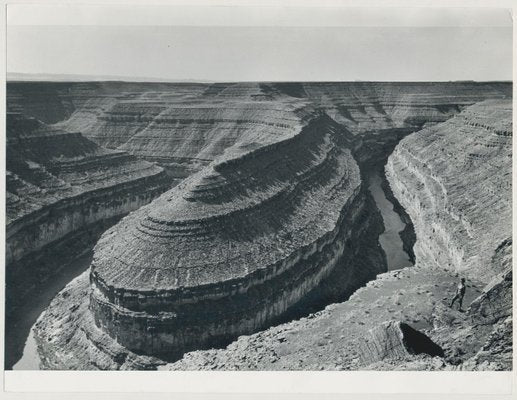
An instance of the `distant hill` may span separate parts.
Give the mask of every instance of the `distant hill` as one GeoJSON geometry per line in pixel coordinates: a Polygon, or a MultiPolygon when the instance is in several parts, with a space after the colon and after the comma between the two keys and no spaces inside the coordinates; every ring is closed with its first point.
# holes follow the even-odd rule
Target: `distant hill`
{"type": "Polygon", "coordinates": [[[206,80],[184,79],[171,79],[151,77],[138,77],[128,76],[106,75],[92,75],[70,74],[49,74],[27,73],[7,72],[7,81],[51,81],[55,82],[100,81],[114,81],[137,82],[178,82],[201,83],[210,83],[211,81],[206,80]]]}

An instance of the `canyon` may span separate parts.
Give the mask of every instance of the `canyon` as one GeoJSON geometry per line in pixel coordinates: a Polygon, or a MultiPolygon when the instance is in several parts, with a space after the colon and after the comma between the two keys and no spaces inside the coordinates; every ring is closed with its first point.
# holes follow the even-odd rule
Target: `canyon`
{"type": "Polygon", "coordinates": [[[113,219],[139,207],[149,201],[168,186],[168,178],[163,169],[151,163],[139,160],[125,152],[102,148],[78,133],[68,132],[46,124],[32,117],[26,117],[19,113],[7,113],[7,168],[6,178],[7,196],[6,201],[7,211],[6,272],[8,284],[7,299],[8,309],[12,308],[41,281],[46,279],[54,266],[45,254],[53,254],[55,262],[61,257],[66,259],[77,243],[90,241],[105,229],[113,219]]]}
{"type": "Polygon", "coordinates": [[[90,267],[60,291],[32,329],[42,369],[511,369],[511,83],[495,82],[392,83],[388,82],[179,84],[110,82],[80,83],[11,83],[7,87],[8,130],[7,159],[7,283],[12,311],[24,295],[61,270],[66,263],[95,246],[90,267]],[[468,277],[469,287],[464,303],[471,306],[465,314],[446,306],[459,275],[468,277]],[[386,341],[393,343],[393,354],[378,352],[386,341]]]}

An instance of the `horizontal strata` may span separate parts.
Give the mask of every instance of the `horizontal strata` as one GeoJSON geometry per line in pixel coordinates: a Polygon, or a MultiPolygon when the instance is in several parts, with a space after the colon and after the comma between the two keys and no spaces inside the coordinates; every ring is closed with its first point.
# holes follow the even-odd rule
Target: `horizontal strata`
{"type": "Polygon", "coordinates": [[[293,107],[308,104],[321,109],[355,135],[370,135],[375,132],[404,128],[417,130],[424,124],[432,124],[444,121],[467,106],[486,99],[499,99],[511,96],[511,84],[466,82],[418,83],[363,82],[243,83],[189,84],[159,83],[88,82],[84,83],[10,83],[8,87],[7,110],[21,111],[39,118],[45,115],[37,101],[47,96],[56,116],[48,112],[64,131],[79,132],[103,147],[123,150],[144,159],[157,162],[179,178],[199,170],[230,147],[237,144],[249,136],[261,144],[266,136],[275,136],[277,128],[284,129],[292,123],[290,113],[293,107]]]}
{"type": "Polygon", "coordinates": [[[75,236],[77,232],[83,232],[82,240],[86,240],[106,221],[113,221],[114,217],[121,216],[147,203],[166,189],[170,182],[162,168],[118,150],[103,149],[78,133],[71,133],[18,113],[8,113],[7,118],[6,209],[6,258],[7,300],[9,304],[9,313],[24,298],[24,294],[50,277],[57,267],[52,260],[42,260],[41,255],[55,252],[52,259],[72,259],[70,245],[68,251],[61,245],[75,236]]]}
{"type": "MultiPolygon", "coordinates": [[[[165,102],[161,100],[120,101],[99,117],[95,126],[86,131],[90,139],[106,147],[120,149],[150,160],[161,159],[168,159],[172,161],[185,158],[193,158],[203,160],[211,160],[223,153],[225,149],[241,141],[267,143],[279,133],[297,126],[297,121],[293,116],[292,111],[300,106],[298,102],[290,100],[273,102],[250,101],[247,97],[237,101],[216,101],[208,102],[202,99],[192,102],[185,101],[165,102]]],[[[66,126],[74,125],[72,121],[67,121],[66,126]]]]}
{"type": "Polygon", "coordinates": [[[166,354],[209,343],[214,338],[232,336],[253,331],[278,317],[313,289],[332,271],[343,252],[346,240],[352,233],[345,225],[353,222],[361,211],[361,206],[352,206],[360,191],[359,171],[348,150],[342,145],[338,127],[326,116],[318,115],[309,119],[301,118],[298,133],[286,132],[283,140],[228,158],[218,160],[106,232],[96,246],[91,269],[92,293],[90,307],[95,316],[96,323],[131,350],[148,354],[166,354]]]}
{"type": "MultiPolygon", "coordinates": [[[[189,218],[152,213],[151,207],[146,211],[152,218],[140,226],[125,225],[139,244],[146,236],[149,246],[175,235],[182,235],[187,240],[210,235],[212,231],[219,235],[232,230],[226,215],[239,221],[256,221],[252,210],[263,205],[239,201],[248,194],[241,185],[251,185],[250,194],[262,193],[253,186],[254,180],[245,174],[243,182],[232,176],[232,190],[222,189],[220,174],[214,166],[235,158],[238,166],[242,155],[252,151],[259,163],[262,159],[257,149],[299,131],[296,120],[289,112],[277,115],[290,104],[295,108],[307,104],[322,109],[347,128],[339,133],[349,137],[349,132],[374,138],[403,127],[406,132],[417,129],[424,123],[433,124],[447,119],[472,103],[488,98],[501,98],[511,95],[511,84],[481,84],[468,82],[464,83],[395,84],[385,83],[224,84],[183,86],[173,84],[156,87],[152,84],[127,88],[121,83],[117,95],[108,94],[101,98],[97,89],[84,85],[86,96],[67,121],[59,124],[61,129],[85,131],[87,135],[99,135],[95,140],[115,139],[113,147],[124,146],[130,153],[164,163],[194,163],[193,170],[199,169],[224,153],[223,157],[190,181],[191,185],[183,188],[185,203],[210,202],[235,190],[234,206],[222,209],[204,208],[183,208],[189,218]],[[180,150],[188,157],[171,156],[183,140],[189,144],[180,150]],[[242,113],[224,115],[224,107],[231,109],[239,108],[242,113]],[[251,115],[255,103],[261,109],[258,115],[251,115]],[[110,134],[103,137],[99,124],[110,134]],[[241,141],[249,132],[254,139],[241,141]],[[221,222],[229,226],[221,231],[221,222]],[[161,155],[153,158],[155,151],[161,155]]],[[[183,339],[180,332],[177,340],[164,332],[189,324],[196,328],[183,333],[184,338],[198,337],[205,341],[206,331],[226,331],[238,334],[275,314],[302,291],[296,281],[287,286],[280,284],[287,281],[286,274],[253,275],[257,285],[230,286],[235,282],[226,274],[201,276],[199,280],[185,271],[183,285],[170,285],[170,279],[162,280],[161,272],[151,270],[138,276],[108,272],[123,285],[99,289],[94,281],[91,306],[99,327],[90,325],[91,315],[68,317],[68,299],[64,296],[54,302],[45,318],[40,319],[38,333],[41,344],[51,341],[56,351],[45,352],[51,368],[81,365],[98,368],[97,364],[74,347],[87,348],[101,358],[113,355],[105,350],[106,332],[112,335],[111,343],[129,343],[137,351],[169,351],[159,343],[188,347],[192,344],[183,339]],[[218,293],[234,293],[236,297],[248,287],[260,306],[268,307],[269,312],[256,311],[259,317],[247,322],[242,322],[242,312],[225,311],[228,304],[218,293]],[[261,282],[280,282],[272,286],[274,301],[267,303],[272,293],[261,282]],[[150,286],[140,292],[133,282],[140,279],[150,286]],[[175,293],[186,300],[168,308],[169,300],[176,301],[175,293]],[[214,325],[204,325],[200,335],[200,327],[205,319],[214,319],[214,325]],[[154,278],[159,288],[156,294],[150,289],[154,278]],[[82,336],[95,337],[89,345],[82,336]],[[62,323],[71,334],[63,334],[62,323]],[[157,311],[156,304],[169,311],[157,311]],[[160,294],[168,300],[160,304],[160,294]],[[234,322],[240,322],[244,328],[240,330],[234,322]],[[202,302],[201,296],[207,296],[206,304],[202,302]],[[121,332],[129,325],[128,333],[121,332]]],[[[314,265],[332,266],[332,260],[342,252],[353,272],[342,279],[343,283],[355,289],[380,271],[370,271],[362,280],[357,277],[369,266],[362,256],[380,250],[362,251],[357,245],[358,237],[362,237],[361,229],[371,225],[372,211],[361,205],[365,198],[360,190],[342,209],[343,216],[340,230],[335,237],[335,243],[345,240],[345,247],[329,244],[314,254],[314,265]]],[[[263,199],[275,205],[275,192],[284,193],[282,186],[268,183],[272,188],[263,199]]],[[[129,367],[127,359],[118,360],[119,352],[105,368],[129,367]]],[[[138,246],[130,266],[145,259],[144,248],[138,246]]],[[[318,288],[318,281],[308,272],[299,278],[318,288]]],[[[258,237],[252,226],[244,231],[254,240],[258,237]]],[[[83,288],[79,298],[84,298],[89,291],[83,288]]],[[[184,202],[173,197],[170,201],[180,205],[184,202]]],[[[237,265],[229,274],[244,270],[237,265]]],[[[305,251],[313,249],[301,247],[300,261],[305,251]]],[[[247,277],[237,274],[237,283],[247,277]]],[[[298,275],[296,268],[291,268],[292,276],[298,275]]],[[[339,323],[335,330],[342,330],[343,323],[339,323]]],[[[275,206],[263,208],[275,212],[275,206]]],[[[380,269],[383,260],[375,260],[380,269]]],[[[369,238],[379,236],[370,232],[369,238]]],[[[120,259],[110,258],[115,264],[120,259]]],[[[71,99],[75,89],[70,88],[71,99]]],[[[116,230],[116,236],[125,234],[116,230]]],[[[157,259],[159,252],[151,253],[157,259]]]]}
{"type": "MultiPolygon", "coordinates": [[[[403,139],[389,158],[386,174],[394,194],[410,215],[416,232],[416,266],[384,273],[353,294],[347,302],[330,305],[323,311],[247,336],[242,336],[224,349],[201,350],[185,354],[182,359],[162,368],[173,370],[396,370],[512,370],[511,299],[512,295],[511,186],[512,102],[508,100],[483,102],[469,107],[452,119],[428,129],[424,129],[403,139]],[[390,321],[402,321],[422,331],[446,351],[443,359],[417,356],[389,357],[373,365],[363,350],[371,334],[390,321]],[[449,306],[459,280],[458,272],[467,277],[467,287],[463,307],[468,310],[462,313],[449,306]]],[[[391,349],[387,340],[376,343],[381,352],[391,349]]]]}
{"type": "MultiPolygon", "coordinates": [[[[89,309],[89,298],[91,291],[87,271],[67,286],[52,302],[47,310],[39,319],[34,329],[42,365],[46,369],[153,369],[167,362],[162,359],[136,354],[119,343],[116,338],[111,338],[104,329],[96,326],[93,315],[89,309]]],[[[358,288],[386,269],[383,253],[371,237],[377,237],[382,229],[382,219],[364,188],[351,204],[347,205],[347,214],[344,218],[354,217],[355,221],[344,220],[341,233],[336,237],[337,241],[343,241],[342,255],[337,262],[331,274],[305,297],[302,304],[297,304],[296,309],[306,311],[306,306],[325,304],[345,299],[358,288]]],[[[331,245],[318,254],[327,253],[327,257],[316,260],[316,270],[322,265],[330,264],[330,256],[337,257],[331,245]]],[[[272,297],[265,286],[261,296],[266,306],[270,307],[272,297]]],[[[301,281],[311,278],[311,274],[302,274],[293,270],[293,276],[301,281]]],[[[275,296],[288,296],[293,286],[288,286],[289,293],[285,293],[285,287],[274,286],[273,290],[279,290],[283,293],[275,296]]],[[[203,333],[218,327],[206,325],[203,333]]],[[[235,338],[227,335],[224,344],[235,338]]],[[[209,310],[215,310],[211,301],[207,306],[209,310]]],[[[216,314],[216,317],[224,321],[224,315],[216,314]]],[[[196,349],[206,347],[197,342],[196,349]]],[[[297,315],[295,310],[285,318],[297,315]]],[[[135,316],[135,312],[128,314],[128,318],[135,316]]],[[[222,326],[228,328],[228,324],[222,326]]]]}
{"type": "Polygon", "coordinates": [[[85,225],[103,217],[104,213],[96,217],[96,212],[84,208],[86,204],[97,209],[108,206],[107,195],[115,202],[126,201],[130,203],[140,196],[149,197],[151,193],[159,192],[166,183],[163,169],[150,163],[138,160],[124,152],[104,149],[77,133],[69,133],[43,123],[33,118],[26,118],[20,115],[10,113],[7,119],[7,237],[6,262],[9,263],[61,237],[73,229],[74,222],[64,223],[53,220],[52,216],[59,217],[61,211],[71,207],[73,212],[79,212],[83,214],[80,218],[86,220],[85,225]],[[122,201],[120,194],[128,199],[122,201]]]}
{"type": "Polygon", "coordinates": [[[493,268],[492,258],[499,247],[511,237],[511,173],[512,145],[512,101],[494,101],[477,103],[446,122],[413,135],[401,141],[387,163],[386,172],[395,194],[414,222],[417,238],[415,249],[416,258],[423,263],[451,269],[487,282],[501,271],[493,268]]]}

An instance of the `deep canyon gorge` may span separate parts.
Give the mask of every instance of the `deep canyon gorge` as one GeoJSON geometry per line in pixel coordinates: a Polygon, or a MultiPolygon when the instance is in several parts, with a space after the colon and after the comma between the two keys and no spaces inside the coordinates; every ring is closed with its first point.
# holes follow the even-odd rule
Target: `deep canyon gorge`
{"type": "Polygon", "coordinates": [[[512,368],[512,264],[511,207],[512,117],[511,82],[442,82],[432,83],[350,82],[250,83],[10,82],[7,86],[7,139],[6,332],[17,332],[6,336],[6,368],[12,368],[23,355],[34,368],[50,369],[281,370],[324,370],[387,369],[506,370],[512,368]],[[460,277],[468,278],[464,312],[447,307],[460,277]],[[29,337],[30,347],[15,337],[29,337]]]}

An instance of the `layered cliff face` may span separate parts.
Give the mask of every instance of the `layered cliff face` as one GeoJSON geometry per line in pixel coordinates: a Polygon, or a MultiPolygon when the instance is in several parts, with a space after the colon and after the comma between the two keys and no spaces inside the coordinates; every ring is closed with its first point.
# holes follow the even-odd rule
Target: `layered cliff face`
{"type": "MultiPolygon", "coordinates": [[[[205,90],[205,85],[197,84],[186,84],[180,83],[176,84],[137,82],[128,82],[109,81],[105,82],[8,82],[6,94],[8,112],[14,112],[21,113],[27,117],[33,117],[47,124],[52,124],[74,117],[86,124],[97,119],[102,112],[119,101],[129,100],[141,97],[155,97],[166,91],[168,97],[180,96],[201,92],[205,90]]],[[[83,131],[81,128],[74,131],[83,131]]]]}
{"type": "Polygon", "coordinates": [[[511,180],[512,106],[510,102],[486,101],[470,107],[460,114],[437,126],[423,130],[403,140],[390,158],[386,167],[387,174],[395,194],[414,222],[417,240],[414,250],[419,263],[451,269],[467,276],[487,282],[502,271],[503,264],[491,262],[497,249],[511,238],[511,180]]]}
{"type": "MultiPolygon", "coordinates": [[[[12,299],[14,303],[38,283],[48,278],[52,273],[39,258],[42,252],[52,252],[51,246],[57,245],[71,235],[95,223],[112,219],[137,208],[162,192],[169,182],[163,170],[148,162],[136,160],[133,156],[121,151],[103,149],[78,133],[70,133],[45,124],[33,118],[28,118],[16,113],[9,113],[7,117],[7,171],[6,175],[7,197],[6,255],[8,291],[8,304],[12,299]]],[[[53,258],[58,259],[60,254],[55,254],[53,258]]]]}
{"type": "Polygon", "coordinates": [[[189,352],[181,361],[162,367],[166,369],[276,369],[298,369],[453,370],[508,370],[512,368],[511,253],[511,101],[488,101],[469,107],[457,116],[443,123],[409,136],[402,141],[388,161],[386,172],[393,191],[413,220],[417,239],[415,247],[416,265],[412,268],[383,274],[358,291],[346,302],[329,306],[322,312],[249,336],[244,336],[223,350],[189,352]],[[402,335],[391,328],[405,323],[428,337],[420,343],[434,343],[427,347],[441,350],[415,352],[402,335]],[[467,276],[467,289],[463,305],[468,308],[467,313],[448,307],[461,276],[467,276]]]}
{"type": "MultiPolygon", "coordinates": [[[[141,158],[159,162],[172,176],[185,177],[201,168],[254,129],[274,135],[276,127],[282,124],[284,100],[308,103],[322,109],[337,122],[347,127],[350,133],[361,136],[375,134],[392,135],[395,143],[405,133],[419,129],[423,124],[432,124],[444,121],[467,106],[483,100],[504,98],[511,95],[511,85],[504,83],[455,82],[451,83],[391,83],[351,82],[335,83],[228,83],[204,84],[130,83],[115,82],[93,83],[31,84],[15,83],[8,85],[8,108],[38,117],[44,115],[45,108],[37,100],[45,98],[52,104],[51,123],[61,120],[60,127],[71,132],[80,132],[93,141],[104,147],[124,150],[141,158]]],[[[382,144],[372,138],[369,146],[382,153],[382,144]]]]}
{"type": "Polygon", "coordinates": [[[366,133],[375,130],[389,130],[395,128],[419,128],[425,124],[433,124],[444,121],[467,106],[480,101],[491,98],[498,99],[511,96],[511,85],[506,83],[446,82],[420,82],[416,83],[406,82],[381,82],[377,83],[365,82],[343,82],[341,83],[303,83],[303,89],[307,97],[324,108],[330,116],[356,134],[366,133]]]}
{"type": "MultiPolygon", "coordinates": [[[[383,224],[361,179],[369,168],[379,168],[401,137],[424,126],[437,133],[442,125],[433,126],[457,114],[457,129],[464,130],[466,107],[480,100],[506,98],[512,90],[509,84],[469,83],[392,83],[261,83],[201,85],[151,84],[119,84],[117,95],[109,84],[97,90],[85,83],[82,100],[65,120],[55,125],[55,129],[83,132],[94,141],[117,150],[124,149],[138,157],[159,162],[175,177],[191,175],[179,186],[127,218],[106,233],[97,246],[90,277],[82,276],[64,290],[40,319],[35,330],[44,367],[74,369],[154,368],[186,350],[224,345],[240,334],[249,334],[296,314],[296,307],[342,300],[385,268],[385,260],[377,242],[383,224]],[[70,316],[69,307],[77,311],[70,316]]],[[[190,353],[180,362],[165,367],[175,369],[347,369],[368,368],[358,352],[370,329],[376,329],[390,319],[399,319],[426,331],[435,343],[445,349],[446,362],[437,366],[463,364],[479,350],[478,344],[489,337],[489,325],[476,329],[466,323],[467,316],[440,308],[455,286],[455,269],[437,270],[432,263],[419,261],[433,256],[420,242],[416,269],[382,275],[378,282],[358,291],[350,300],[311,316],[240,339],[224,350],[190,353]],[[460,358],[450,348],[450,321],[467,326],[465,334],[475,333],[476,343],[460,358]]],[[[472,268],[473,288],[467,297],[469,302],[476,297],[489,277],[477,276],[480,267],[472,268]]],[[[507,243],[491,256],[491,263],[508,262],[507,243]]],[[[405,181],[393,179],[388,170],[395,197],[405,181]]],[[[415,144],[424,154],[439,134],[432,141],[415,144]]],[[[479,146],[485,138],[481,135],[473,142],[464,142],[464,146],[479,146]]],[[[478,299],[478,309],[490,314],[491,307],[478,299]]],[[[431,368],[425,355],[415,368],[431,368]]],[[[417,198],[427,193],[419,187],[410,189],[417,198]]],[[[502,153],[488,153],[487,160],[498,159],[502,153]]],[[[72,99],[77,91],[75,84],[68,84],[72,99]]],[[[396,367],[412,362],[411,354],[396,367]]],[[[453,342],[462,347],[466,342],[453,337],[453,342]]],[[[487,124],[478,120],[477,128],[487,124]]]]}
{"type": "Polygon", "coordinates": [[[192,103],[184,99],[175,103],[156,103],[144,100],[140,103],[119,103],[103,116],[100,123],[89,131],[89,137],[105,146],[124,150],[141,158],[158,162],[172,172],[182,177],[198,170],[220,155],[228,148],[240,142],[256,143],[267,143],[281,135],[286,130],[292,129],[292,125],[296,123],[291,114],[298,103],[288,99],[272,102],[252,100],[247,95],[223,101],[198,100],[192,103]]]}
{"type": "MultiPolygon", "coordinates": [[[[153,202],[127,217],[103,235],[96,247],[91,269],[90,319],[73,321],[85,331],[101,331],[132,352],[167,358],[176,356],[191,349],[208,347],[225,342],[242,334],[251,333],[280,319],[302,300],[307,304],[345,296],[383,269],[383,256],[378,249],[371,249],[370,258],[378,258],[376,263],[366,264],[353,262],[365,236],[379,234],[379,223],[362,187],[358,167],[344,144],[339,126],[324,114],[294,109],[273,141],[266,135],[260,144],[250,139],[228,149],[224,155],[153,202]],[[92,316],[96,326],[89,326],[92,316]],[[331,277],[331,283],[323,283],[331,277]]],[[[43,341],[62,341],[44,323],[37,336],[43,341]]],[[[46,364],[50,366],[60,363],[45,351],[46,364]]]]}

